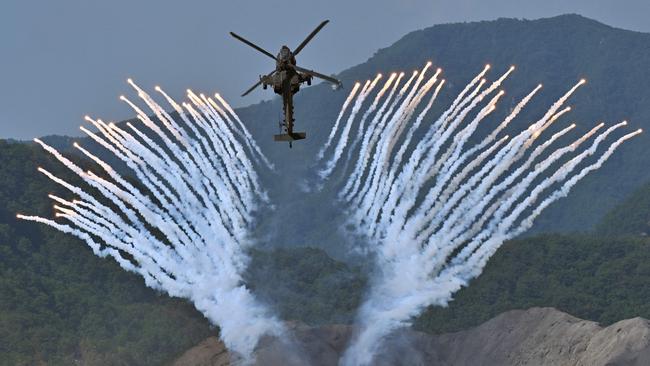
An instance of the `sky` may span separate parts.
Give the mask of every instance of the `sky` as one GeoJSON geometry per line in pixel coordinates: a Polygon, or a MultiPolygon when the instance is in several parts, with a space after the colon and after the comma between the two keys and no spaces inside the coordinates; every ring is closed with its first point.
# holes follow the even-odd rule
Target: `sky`
{"type": "Polygon", "coordinates": [[[325,18],[331,21],[299,55],[298,64],[330,75],[365,61],[378,49],[388,46],[409,32],[442,23],[491,20],[503,17],[534,19],[568,13],[577,13],[620,28],[650,33],[650,1],[646,0],[399,0],[330,0],[326,1],[292,0],[225,1],[209,0],[118,0],[102,1],[80,0],[3,0],[0,4],[0,138],[28,139],[49,134],[81,135],[78,128],[85,114],[108,121],[119,121],[133,116],[129,107],[118,100],[119,95],[133,93],[125,80],[130,77],[141,86],[151,90],[158,84],[172,96],[181,99],[187,88],[212,94],[219,91],[234,106],[244,106],[273,97],[272,92],[259,90],[244,98],[239,95],[256,82],[259,75],[273,70],[273,61],[231,38],[227,33],[233,30],[275,54],[284,43],[293,48],[325,18]]]}

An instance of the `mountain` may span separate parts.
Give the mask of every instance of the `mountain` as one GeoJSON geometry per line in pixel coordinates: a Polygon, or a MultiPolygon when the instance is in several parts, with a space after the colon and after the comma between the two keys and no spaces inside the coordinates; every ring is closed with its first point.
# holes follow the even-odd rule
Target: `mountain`
{"type": "MultiPolygon", "coordinates": [[[[377,52],[367,62],[340,73],[347,90],[332,92],[326,84],[303,89],[296,99],[297,129],[308,131],[308,139],[295,144],[293,150],[271,141],[281,106],[277,99],[237,110],[263,149],[276,165],[276,172],[261,172],[277,209],[261,219],[256,230],[260,251],[254,251],[247,283],[285,319],[297,319],[312,326],[350,322],[366,284],[362,263],[343,263],[349,243],[340,230],[345,218],[329,194],[304,194],[297,186],[312,171],[313,157],[329,133],[341,105],[354,81],[375,76],[375,72],[418,69],[429,59],[443,67],[449,83],[435,112],[439,112],[456,92],[488,62],[495,66],[493,77],[515,62],[518,71],[505,86],[509,97],[498,110],[504,114],[516,99],[543,81],[544,91],[513,128],[519,128],[543,112],[552,100],[585,75],[590,81],[572,100],[573,114],[583,132],[602,119],[613,122],[627,117],[633,128],[645,125],[650,113],[647,66],[650,60],[650,35],[615,29],[574,14],[535,21],[505,19],[489,22],[440,25],[409,34],[393,45],[377,52]]],[[[209,335],[219,334],[189,303],[147,289],[139,276],[123,272],[112,260],[95,257],[83,242],[45,227],[16,220],[15,212],[53,216],[47,193],[67,194],[35,171],[39,164],[74,183],[76,179],[34,145],[0,141],[0,365],[62,364],[166,364],[209,335]]],[[[508,242],[491,260],[483,275],[459,292],[448,308],[432,308],[415,321],[417,329],[431,334],[467,329],[510,309],[549,306],[606,325],[634,316],[650,317],[650,295],[647,284],[650,279],[650,240],[637,234],[646,232],[648,194],[643,188],[650,180],[646,134],[623,146],[601,170],[592,174],[574,189],[569,197],[547,210],[535,229],[540,232],[600,230],[595,234],[537,235],[508,242]]],[[[106,153],[86,139],[51,137],[46,140],[69,153],[74,140],[107,157],[106,153]]]]}
{"type": "MultiPolygon", "coordinates": [[[[593,322],[579,319],[552,308],[532,308],[527,310],[515,310],[504,313],[474,328],[460,332],[435,336],[408,330],[396,334],[389,340],[375,360],[375,365],[405,365],[473,366],[479,364],[485,366],[535,365],[572,366],[598,366],[611,365],[624,366],[647,365],[650,361],[650,322],[642,318],[624,320],[604,328],[593,322]]],[[[295,341],[304,353],[300,361],[308,359],[311,366],[335,366],[353,330],[351,326],[331,325],[313,328],[294,324],[295,341]]],[[[226,366],[231,364],[230,357],[222,344],[215,338],[208,338],[175,361],[174,366],[226,366]]],[[[256,365],[274,366],[279,365],[298,365],[277,352],[286,348],[280,340],[266,340],[257,351],[256,365]]]]}
{"type": "Polygon", "coordinates": [[[35,225],[16,219],[16,212],[47,216],[53,216],[51,204],[46,198],[48,193],[66,195],[64,191],[35,170],[39,165],[75,183],[75,179],[50,157],[34,146],[0,141],[0,252],[0,365],[109,365],[114,364],[145,365],[164,364],[195,343],[215,332],[197,310],[189,303],[163,295],[145,287],[140,277],[124,271],[113,261],[96,257],[82,241],[42,225],[35,225]]]}
{"type": "MultiPolygon", "coordinates": [[[[52,208],[45,198],[48,192],[65,195],[63,191],[35,170],[40,165],[74,183],[76,179],[35,145],[0,142],[0,236],[0,365],[28,365],[40,363],[67,365],[77,361],[89,365],[100,364],[159,365],[166,364],[208,335],[217,336],[218,332],[188,303],[148,289],[137,275],[123,272],[113,260],[96,257],[83,242],[43,226],[15,220],[15,212],[51,215],[52,208]]],[[[650,317],[650,240],[633,230],[615,235],[539,235],[510,241],[493,257],[483,274],[458,293],[447,308],[432,307],[416,320],[415,328],[423,332],[435,334],[466,329],[477,325],[505,311],[538,306],[552,306],[571,314],[607,325],[636,316],[650,317]]],[[[272,250],[254,250],[246,277],[249,287],[284,319],[294,319],[311,326],[323,326],[334,323],[351,323],[366,287],[366,270],[330,258],[323,250],[312,248],[280,248],[272,250]]],[[[615,223],[633,221],[637,211],[615,208],[599,226],[612,227],[615,223]]],[[[632,196],[634,202],[650,202],[650,191],[641,190],[632,196]]]]}
{"type": "MultiPolygon", "coordinates": [[[[545,84],[542,91],[511,126],[511,130],[518,130],[540,117],[553,102],[581,78],[586,77],[589,81],[568,103],[574,107],[570,115],[556,124],[558,129],[576,120],[578,127],[571,139],[588,130],[602,120],[610,124],[626,119],[630,121],[629,130],[650,125],[650,91],[646,87],[650,82],[650,34],[617,29],[577,15],[565,15],[546,19],[532,20],[501,19],[492,21],[438,25],[410,33],[388,47],[379,50],[365,62],[337,74],[346,87],[335,93],[325,83],[306,88],[296,95],[296,130],[307,131],[307,140],[296,143],[291,151],[286,144],[272,142],[272,135],[278,131],[278,121],[282,108],[279,98],[242,108],[237,111],[267,155],[276,165],[276,173],[261,172],[276,204],[277,213],[259,222],[260,232],[277,232],[274,245],[305,245],[322,247],[334,256],[343,257],[345,250],[339,245],[346,240],[337,232],[322,229],[321,222],[332,222],[337,226],[344,225],[328,191],[320,195],[304,195],[298,185],[314,171],[315,154],[327,138],[342,104],[355,81],[371,78],[378,72],[407,71],[420,68],[429,60],[444,70],[443,76],[448,81],[428,119],[436,117],[468,81],[488,62],[494,66],[489,76],[494,79],[514,63],[518,69],[504,85],[507,94],[491,120],[484,121],[485,129],[505,115],[516,102],[539,83],[545,84]]],[[[600,170],[591,174],[576,186],[568,197],[554,204],[540,216],[531,232],[586,231],[592,229],[605,213],[650,179],[650,136],[645,133],[622,147],[600,170]]],[[[89,139],[82,139],[82,144],[100,152],[89,139]]],[[[59,146],[66,141],[58,138],[52,142],[59,146]]],[[[330,181],[336,182],[341,176],[339,171],[330,181]]]]}
{"type": "Polygon", "coordinates": [[[650,280],[650,242],[647,238],[628,235],[619,236],[546,234],[522,238],[505,243],[490,261],[480,276],[470,282],[468,286],[457,292],[448,307],[430,307],[415,321],[415,327],[423,331],[436,333],[462,330],[479,324],[505,311],[535,307],[550,306],[579,317],[608,325],[620,320],[637,316],[650,317],[650,290],[647,285],[650,280]]]}
{"type": "MultiPolygon", "coordinates": [[[[542,82],[544,89],[512,125],[512,130],[518,130],[539,118],[556,99],[583,76],[589,81],[569,102],[574,111],[557,126],[566,126],[574,120],[578,125],[576,136],[587,131],[602,120],[610,124],[625,120],[630,121],[630,130],[650,126],[650,91],[646,86],[650,81],[650,34],[640,33],[617,29],[577,15],[565,15],[546,19],[530,20],[501,19],[494,21],[438,25],[408,34],[391,46],[379,50],[364,63],[344,71],[338,75],[347,87],[341,92],[333,93],[325,84],[306,89],[296,97],[296,120],[299,129],[308,131],[308,140],[294,145],[293,152],[270,140],[276,129],[275,116],[281,109],[278,99],[239,110],[240,116],[252,127],[255,137],[283,171],[276,183],[285,186],[305,173],[300,167],[309,170],[314,152],[324,143],[342,103],[354,81],[372,78],[377,72],[420,69],[428,59],[443,69],[443,76],[449,82],[430,118],[437,115],[472,77],[488,62],[494,66],[490,76],[495,79],[513,63],[518,68],[505,86],[507,98],[497,109],[497,116],[504,116],[517,100],[542,82]]],[[[645,133],[619,150],[602,169],[593,173],[573,189],[569,197],[553,205],[539,218],[533,231],[553,232],[562,231],[587,231],[597,223],[605,213],[635,189],[650,179],[650,135],[645,133]]],[[[495,123],[497,117],[485,123],[495,123]]]]}
{"type": "MultiPolygon", "coordinates": [[[[0,140],[0,365],[161,365],[165,365],[202,339],[220,333],[190,303],[147,288],[141,277],[124,271],[113,260],[96,257],[84,242],[45,226],[18,220],[15,213],[26,213],[48,217],[53,215],[52,203],[46,198],[49,193],[65,196],[69,194],[36,170],[39,165],[73,184],[79,184],[78,179],[37,146],[0,140]]],[[[282,317],[302,319],[311,324],[351,321],[365,287],[365,278],[359,270],[330,258],[321,250],[305,248],[268,252],[253,250],[247,281],[261,300],[271,302],[282,317]]]]}
{"type": "Polygon", "coordinates": [[[600,234],[609,236],[626,235],[634,235],[647,236],[650,232],[650,184],[644,184],[630,195],[622,202],[613,208],[596,227],[596,231],[600,234]]]}

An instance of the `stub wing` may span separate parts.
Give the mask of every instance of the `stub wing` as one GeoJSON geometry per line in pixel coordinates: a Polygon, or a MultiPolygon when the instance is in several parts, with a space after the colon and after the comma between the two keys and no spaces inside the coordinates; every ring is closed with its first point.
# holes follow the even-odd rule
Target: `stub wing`
{"type": "Polygon", "coordinates": [[[342,87],[342,82],[332,77],[316,72],[312,70],[305,69],[298,66],[294,66],[297,71],[322,79],[331,83],[337,87],[338,88],[342,87]]]}
{"type": "Polygon", "coordinates": [[[293,132],[295,133],[288,134],[284,134],[274,135],[274,141],[279,141],[292,142],[290,141],[305,139],[306,137],[306,133],[304,132],[293,132]]]}

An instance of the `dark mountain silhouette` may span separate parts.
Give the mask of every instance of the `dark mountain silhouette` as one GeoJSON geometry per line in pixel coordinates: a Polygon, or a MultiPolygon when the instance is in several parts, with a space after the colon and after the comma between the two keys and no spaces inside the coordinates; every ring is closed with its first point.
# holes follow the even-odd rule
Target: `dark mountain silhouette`
{"type": "MultiPolygon", "coordinates": [[[[289,173],[312,163],[309,159],[325,140],[343,101],[355,80],[366,80],[379,72],[386,73],[397,70],[420,69],[428,59],[444,70],[444,76],[449,82],[432,115],[437,116],[440,110],[448,105],[450,99],[487,63],[494,66],[490,74],[493,79],[513,64],[518,68],[505,86],[507,97],[498,109],[497,116],[503,116],[517,100],[539,83],[544,85],[543,90],[512,125],[512,129],[519,130],[541,116],[548,106],[583,76],[589,81],[569,102],[574,111],[558,125],[565,126],[575,120],[578,125],[576,135],[586,131],[602,120],[611,124],[628,119],[631,129],[650,126],[650,92],[646,87],[650,81],[650,34],[619,30],[577,15],[565,15],[535,21],[507,19],[485,22],[440,25],[410,33],[389,47],[380,50],[367,61],[338,74],[348,88],[335,94],[324,84],[303,91],[296,99],[296,116],[298,128],[308,131],[308,141],[294,145],[293,151],[271,141],[271,134],[276,131],[275,114],[281,107],[277,100],[240,109],[239,113],[250,126],[265,151],[286,171],[282,179],[296,179],[289,173]]],[[[611,208],[631,192],[650,179],[650,136],[646,133],[616,153],[602,169],[590,175],[573,190],[569,197],[553,205],[538,219],[534,230],[546,232],[588,230],[611,208]]]]}
{"type": "MultiPolygon", "coordinates": [[[[309,246],[322,248],[339,259],[345,254],[345,239],[336,229],[344,220],[329,193],[305,195],[296,186],[311,171],[315,154],[325,140],[352,83],[381,73],[419,68],[428,60],[443,68],[448,84],[432,116],[447,106],[449,101],[487,62],[493,65],[492,78],[515,64],[518,70],[505,85],[508,96],[498,110],[502,117],[520,96],[541,82],[546,88],[511,128],[518,129],[540,116],[553,101],[583,76],[590,82],[571,100],[574,110],[563,126],[575,120],[583,132],[602,120],[612,123],[628,118],[632,129],[646,126],[650,120],[650,93],[645,88],[650,78],[650,35],[616,29],[574,14],[532,21],[507,19],[487,22],[441,25],[410,33],[391,46],[378,51],[368,61],[338,74],[346,88],[334,93],[326,84],[304,89],[296,98],[297,130],[307,131],[308,139],[295,144],[293,150],[272,141],[282,104],[276,99],[237,110],[278,170],[262,174],[277,207],[273,214],[262,218],[257,229],[263,246],[309,246]]],[[[82,242],[44,227],[15,220],[15,212],[52,216],[47,193],[61,191],[35,171],[39,164],[69,179],[62,167],[34,146],[0,140],[0,330],[0,364],[70,364],[77,361],[123,364],[166,364],[208,333],[217,334],[191,306],[146,289],[140,278],[122,271],[113,261],[95,257],[82,242]]],[[[485,273],[460,293],[448,309],[432,309],[417,321],[418,329],[428,332],[452,331],[476,325],[505,310],[535,306],[554,306],[581,317],[609,324],[622,319],[650,314],[650,296],[646,291],[648,239],[639,236],[647,224],[645,210],[640,218],[627,216],[634,205],[621,204],[597,227],[615,238],[584,236],[538,236],[510,242],[492,259],[485,273]],[[634,224],[624,229],[615,223],[626,221],[634,218],[634,224]]],[[[332,260],[323,251],[288,249],[254,254],[250,283],[287,318],[296,318],[313,325],[350,320],[365,282],[357,269],[332,260]],[[276,293],[268,271],[277,271],[283,286],[280,297],[276,293]]],[[[591,174],[574,189],[569,197],[553,205],[538,221],[535,231],[589,231],[612,208],[650,180],[647,132],[620,149],[601,170],[591,174]]],[[[108,156],[86,138],[50,137],[47,141],[69,153],[72,141],[79,141],[92,150],[108,156]]],[[[640,188],[634,202],[648,201],[640,188]]]]}
{"type": "MultiPolygon", "coordinates": [[[[378,72],[407,71],[421,68],[428,59],[444,70],[443,76],[448,82],[429,118],[431,120],[447,107],[452,97],[487,63],[494,66],[489,76],[495,78],[513,64],[518,68],[504,86],[507,95],[492,119],[485,121],[486,128],[505,115],[518,100],[540,82],[544,89],[511,126],[511,130],[519,130],[541,116],[551,103],[581,78],[586,77],[589,82],[569,101],[574,110],[556,126],[565,126],[574,121],[579,125],[571,139],[602,121],[612,124],[625,119],[630,122],[630,130],[650,125],[650,92],[646,87],[650,82],[650,34],[617,29],[578,15],[564,15],[540,20],[502,19],[491,21],[439,25],[410,33],[389,47],[379,50],[364,63],[353,67],[337,75],[344,83],[344,89],[335,93],[324,83],[305,89],[296,95],[296,130],[307,131],[307,140],[298,142],[291,151],[286,145],[273,142],[272,135],[278,132],[278,122],[282,107],[279,98],[242,108],[238,112],[270,159],[276,163],[277,173],[266,175],[267,183],[278,205],[277,217],[291,218],[283,221],[269,220],[260,224],[261,230],[269,231],[278,226],[283,226],[277,240],[288,245],[303,244],[318,245],[332,251],[342,239],[319,231],[319,223],[329,220],[339,212],[335,209],[312,212],[311,207],[330,207],[329,202],[318,202],[324,198],[331,199],[331,195],[304,197],[296,186],[313,167],[315,154],[326,139],[344,100],[355,81],[371,78],[378,72]]],[[[553,205],[538,219],[532,232],[589,231],[606,212],[634,190],[650,179],[650,135],[645,133],[620,149],[602,169],[590,175],[575,187],[569,197],[553,205]]],[[[59,147],[65,147],[65,138],[49,139],[59,147]]],[[[83,145],[94,145],[86,138],[83,145]]]]}

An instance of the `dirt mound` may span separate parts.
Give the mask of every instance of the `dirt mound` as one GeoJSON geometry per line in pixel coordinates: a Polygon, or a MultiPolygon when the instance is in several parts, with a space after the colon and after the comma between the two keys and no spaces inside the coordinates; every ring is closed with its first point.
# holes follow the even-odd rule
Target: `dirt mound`
{"type": "MultiPolygon", "coordinates": [[[[604,328],[593,322],[579,319],[552,308],[532,308],[528,310],[508,311],[472,329],[443,335],[431,335],[406,329],[392,335],[381,348],[381,352],[375,361],[375,365],[437,365],[456,366],[493,365],[497,366],[518,365],[551,365],[555,366],[582,365],[586,366],[609,365],[650,365],[650,321],[640,318],[624,320],[604,328]]],[[[266,338],[261,341],[256,352],[256,365],[273,366],[309,365],[318,366],[336,366],[341,355],[354,331],[353,327],[342,325],[332,325],[313,327],[290,323],[291,339],[266,338]]],[[[212,336],[190,350],[175,362],[174,366],[220,366],[241,364],[237,359],[232,360],[222,343],[212,336]]]]}

